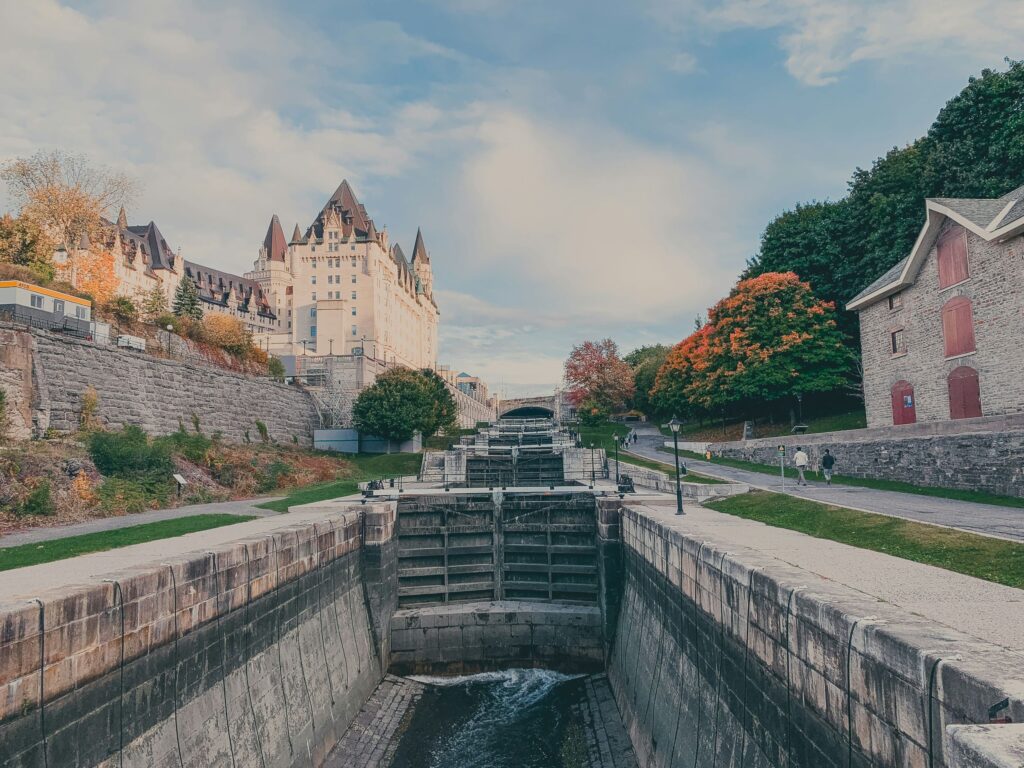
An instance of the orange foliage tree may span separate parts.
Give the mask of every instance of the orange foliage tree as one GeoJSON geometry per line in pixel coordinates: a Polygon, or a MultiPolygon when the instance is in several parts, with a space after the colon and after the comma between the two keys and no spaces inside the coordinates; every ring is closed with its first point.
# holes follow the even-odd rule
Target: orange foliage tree
{"type": "Polygon", "coordinates": [[[834,391],[844,386],[849,374],[849,357],[844,350],[842,333],[837,329],[834,304],[816,299],[808,283],[801,281],[795,273],[767,273],[739,282],[730,294],[710,310],[707,324],[674,348],[658,376],[653,393],[659,406],[667,410],[710,411],[729,405],[776,401],[799,394],[834,391]]]}
{"type": "Polygon", "coordinates": [[[74,287],[90,295],[97,305],[106,305],[114,298],[119,284],[115,269],[114,255],[109,251],[101,249],[78,250],[75,256],[75,268],[70,280],[74,287]]]}
{"type": "Polygon", "coordinates": [[[566,362],[564,375],[569,399],[581,412],[585,403],[591,411],[595,409],[608,413],[625,407],[636,392],[632,368],[619,357],[617,345],[610,338],[598,342],[586,341],[574,347],[566,362]]]}

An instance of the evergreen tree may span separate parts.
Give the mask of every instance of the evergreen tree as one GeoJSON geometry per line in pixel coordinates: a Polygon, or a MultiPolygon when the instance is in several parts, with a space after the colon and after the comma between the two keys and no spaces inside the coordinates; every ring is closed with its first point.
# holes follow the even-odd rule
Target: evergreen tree
{"type": "Polygon", "coordinates": [[[161,286],[155,286],[146,295],[142,303],[142,316],[149,322],[153,322],[159,317],[167,312],[167,301],[161,286]]]}
{"type": "Polygon", "coordinates": [[[203,312],[198,291],[193,281],[187,277],[180,280],[174,295],[172,310],[177,317],[186,317],[196,320],[202,320],[203,312]]]}

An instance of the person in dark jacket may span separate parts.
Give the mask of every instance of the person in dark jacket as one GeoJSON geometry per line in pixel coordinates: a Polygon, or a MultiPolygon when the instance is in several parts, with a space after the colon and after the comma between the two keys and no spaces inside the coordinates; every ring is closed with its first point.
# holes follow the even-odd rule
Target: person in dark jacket
{"type": "Polygon", "coordinates": [[[829,449],[825,449],[824,454],[821,460],[821,465],[826,483],[829,487],[831,484],[833,473],[833,468],[835,464],[835,457],[830,453],[829,449]]]}

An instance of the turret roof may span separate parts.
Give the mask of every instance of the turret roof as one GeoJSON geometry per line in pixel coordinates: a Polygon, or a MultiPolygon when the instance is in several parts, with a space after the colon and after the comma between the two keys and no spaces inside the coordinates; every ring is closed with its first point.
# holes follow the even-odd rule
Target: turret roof
{"type": "Polygon", "coordinates": [[[414,264],[421,262],[425,264],[431,263],[429,257],[420,228],[418,228],[413,250],[411,262],[414,264]]]}
{"type": "Polygon", "coordinates": [[[287,251],[287,245],[278,216],[275,213],[272,218],[265,237],[264,246],[268,260],[284,262],[287,251]]]}

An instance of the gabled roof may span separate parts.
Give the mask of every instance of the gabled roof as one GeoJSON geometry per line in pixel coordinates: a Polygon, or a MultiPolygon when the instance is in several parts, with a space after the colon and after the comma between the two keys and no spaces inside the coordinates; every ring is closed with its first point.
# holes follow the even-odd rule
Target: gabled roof
{"type": "Polygon", "coordinates": [[[287,252],[287,244],[285,240],[283,231],[278,217],[275,213],[272,217],[264,242],[264,246],[268,260],[284,262],[287,252]]]}
{"type": "Polygon", "coordinates": [[[268,317],[276,318],[265,293],[257,282],[246,278],[185,260],[184,267],[185,277],[192,280],[196,285],[201,301],[228,307],[232,292],[236,294],[240,307],[247,311],[253,311],[268,317]]]}
{"type": "Polygon", "coordinates": [[[988,242],[1001,242],[1024,233],[1024,185],[997,199],[928,198],[925,202],[927,219],[909,255],[878,278],[847,303],[847,310],[860,310],[913,284],[921,267],[937,238],[944,222],[949,218],[988,242]]]}
{"type": "Polygon", "coordinates": [[[422,235],[421,230],[418,228],[413,250],[412,258],[411,261],[414,265],[421,262],[425,264],[431,263],[426,249],[422,235]]]}
{"type": "Polygon", "coordinates": [[[155,222],[151,221],[145,226],[130,226],[121,233],[123,237],[127,232],[129,237],[133,236],[136,242],[141,248],[149,263],[149,268],[153,270],[162,269],[172,270],[174,254],[167,242],[160,232],[155,222]]]}

